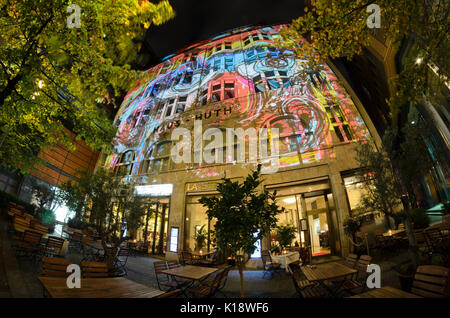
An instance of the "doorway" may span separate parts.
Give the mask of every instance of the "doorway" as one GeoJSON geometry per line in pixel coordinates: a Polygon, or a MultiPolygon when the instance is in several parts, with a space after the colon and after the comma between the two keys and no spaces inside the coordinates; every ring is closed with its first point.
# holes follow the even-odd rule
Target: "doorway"
{"type": "MultiPolygon", "coordinates": [[[[339,239],[336,235],[337,223],[336,212],[334,207],[333,196],[328,181],[318,182],[289,187],[268,187],[270,191],[277,189],[277,202],[280,206],[285,208],[285,213],[278,215],[278,220],[277,225],[285,225],[292,226],[296,228],[295,238],[291,244],[295,246],[310,247],[312,257],[338,253],[340,249],[339,246],[339,239]]],[[[276,235],[274,232],[270,238],[270,246],[273,247],[278,244],[276,235]]]]}

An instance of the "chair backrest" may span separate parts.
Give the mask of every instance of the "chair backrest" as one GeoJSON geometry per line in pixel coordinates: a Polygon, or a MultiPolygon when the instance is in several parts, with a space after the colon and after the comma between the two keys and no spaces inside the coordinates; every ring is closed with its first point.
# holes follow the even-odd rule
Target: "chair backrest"
{"type": "Polygon", "coordinates": [[[291,263],[287,265],[288,272],[292,274],[297,273],[295,272],[301,271],[300,264],[300,260],[298,260],[296,261],[291,263]]]}
{"type": "Polygon", "coordinates": [[[23,237],[23,241],[25,241],[34,244],[39,244],[41,240],[42,234],[32,230],[25,230],[23,237]]]}
{"type": "Polygon", "coordinates": [[[424,231],[426,236],[427,236],[431,243],[439,243],[443,238],[442,233],[441,235],[440,229],[435,227],[436,228],[428,228],[424,231]]]}
{"type": "Polygon", "coordinates": [[[182,266],[178,261],[173,260],[171,261],[167,261],[167,265],[168,269],[176,268],[182,266]]]}
{"type": "Polygon", "coordinates": [[[371,263],[372,259],[372,257],[368,255],[361,255],[359,259],[356,264],[356,268],[359,272],[364,273],[366,273],[368,265],[371,263]]]}
{"type": "Polygon", "coordinates": [[[49,232],[47,227],[35,222],[32,222],[31,224],[31,228],[32,228],[38,232],[42,234],[45,234],[49,232]]]}
{"type": "Polygon", "coordinates": [[[95,262],[82,262],[81,264],[82,276],[84,278],[96,278],[107,277],[109,276],[109,272],[106,264],[105,263],[95,262]]]}
{"type": "Polygon", "coordinates": [[[422,245],[427,243],[427,239],[425,235],[425,233],[423,229],[416,229],[418,230],[413,230],[414,235],[416,242],[418,245],[422,245]]]}
{"type": "Polygon", "coordinates": [[[181,292],[181,290],[180,289],[176,289],[171,291],[170,291],[160,295],[154,298],[176,298],[181,292]]]}
{"type": "Polygon", "coordinates": [[[30,227],[30,220],[28,220],[19,215],[15,215],[13,221],[13,223],[15,223],[21,226],[26,227],[30,227]]]}
{"type": "Polygon", "coordinates": [[[445,291],[448,283],[449,269],[444,267],[432,265],[424,265],[418,267],[414,279],[412,289],[412,293],[421,296],[429,298],[438,298],[445,297],[445,291]]]}
{"type": "Polygon", "coordinates": [[[152,264],[154,265],[154,270],[156,275],[162,274],[160,273],[163,271],[168,269],[168,266],[166,261],[156,261],[152,264]]]}
{"type": "Polygon", "coordinates": [[[82,245],[86,245],[91,244],[94,242],[94,238],[90,235],[85,234],[83,235],[82,236],[81,241],[82,245]]]}
{"type": "Polygon", "coordinates": [[[227,267],[223,269],[222,276],[219,285],[219,289],[223,289],[226,284],[229,272],[231,270],[232,266],[227,266],[227,267]]]}
{"type": "Polygon", "coordinates": [[[58,253],[59,253],[63,245],[65,240],[59,237],[54,236],[50,236],[47,238],[46,247],[54,248],[53,249],[58,253]]]}
{"type": "Polygon", "coordinates": [[[67,272],[67,268],[72,262],[66,259],[62,258],[43,257],[42,260],[42,265],[41,276],[56,277],[65,277],[69,276],[72,272],[67,272]]]}
{"type": "Polygon", "coordinates": [[[185,263],[187,261],[192,261],[192,255],[191,253],[186,251],[182,251],[182,257],[185,263]]]}
{"type": "Polygon", "coordinates": [[[358,260],[358,256],[355,254],[349,253],[346,259],[345,265],[351,268],[354,268],[358,260]]]}
{"type": "Polygon", "coordinates": [[[74,231],[71,237],[71,241],[80,242],[82,241],[83,236],[84,235],[80,233],[75,231],[75,233],[74,231]]]}
{"type": "Polygon", "coordinates": [[[119,248],[119,250],[117,256],[120,257],[124,257],[122,258],[128,257],[130,253],[130,249],[128,248],[119,248]]]}

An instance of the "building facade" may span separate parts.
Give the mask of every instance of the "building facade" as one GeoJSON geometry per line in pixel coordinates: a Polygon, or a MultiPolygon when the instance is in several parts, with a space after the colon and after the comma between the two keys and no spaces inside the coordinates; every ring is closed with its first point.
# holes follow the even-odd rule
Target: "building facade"
{"type": "MultiPolygon", "coordinates": [[[[379,137],[364,108],[338,71],[330,64],[324,65],[321,71],[305,78],[300,71],[305,63],[291,51],[278,47],[276,42],[284,25],[274,26],[241,28],[193,45],[166,59],[146,72],[147,78],[138,83],[127,95],[115,119],[115,124],[118,128],[114,153],[104,157],[101,163],[127,177],[123,181],[134,182],[139,190],[136,195],[146,196],[158,211],[136,235],[139,240],[150,240],[153,253],[165,253],[168,259],[177,258],[176,250],[195,249],[193,234],[201,225],[213,230],[214,220],[208,220],[204,207],[197,202],[203,195],[216,195],[216,187],[222,177],[243,180],[260,162],[266,169],[270,163],[277,168],[264,174],[263,188],[278,191],[278,203],[286,208],[278,223],[294,226],[298,229],[296,240],[301,246],[310,241],[313,256],[328,254],[345,255],[348,251],[348,242],[343,232],[343,222],[352,213],[360,213],[361,188],[353,175],[357,166],[353,150],[356,144],[371,139],[378,143],[379,137]],[[192,134],[182,139],[191,141],[192,147],[181,149],[189,162],[177,163],[170,154],[179,153],[179,136],[173,139],[173,132],[183,128],[192,134]],[[229,128],[242,129],[245,133],[240,137],[225,138],[229,128]],[[223,147],[211,146],[213,140],[208,131],[214,131],[214,142],[222,135],[223,147]],[[252,156],[251,142],[258,137],[258,156],[252,156]],[[261,156],[261,135],[269,149],[266,156],[261,156]],[[216,160],[209,162],[206,152],[216,160]],[[257,134],[265,129],[266,135],[257,134]],[[273,138],[277,128],[278,138],[273,138]],[[259,132],[252,136],[251,131],[259,132]]],[[[271,236],[261,241],[263,250],[276,243],[276,237],[271,236]]]]}

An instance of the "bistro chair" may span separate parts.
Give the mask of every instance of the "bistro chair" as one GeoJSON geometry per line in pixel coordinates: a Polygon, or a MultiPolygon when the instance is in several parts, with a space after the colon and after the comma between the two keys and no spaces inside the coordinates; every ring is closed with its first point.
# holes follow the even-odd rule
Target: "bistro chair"
{"type": "Polygon", "coordinates": [[[119,248],[119,250],[117,254],[116,266],[119,267],[124,270],[125,274],[126,275],[127,275],[127,271],[126,266],[128,258],[130,255],[130,249],[128,248],[119,248]]]}
{"type": "Polygon", "coordinates": [[[82,277],[85,278],[100,278],[109,277],[109,271],[107,266],[105,263],[95,262],[82,262],[81,265],[82,277]]]}
{"type": "Polygon", "coordinates": [[[428,228],[424,230],[426,238],[427,238],[432,251],[434,252],[438,250],[442,247],[443,241],[443,237],[439,228],[435,227],[433,228],[428,228]]]}
{"type": "Polygon", "coordinates": [[[449,269],[444,267],[432,265],[424,265],[418,267],[415,275],[411,292],[416,295],[428,298],[440,298],[449,297],[446,294],[446,290],[448,283],[449,269]]]}
{"type": "Polygon", "coordinates": [[[78,251],[82,251],[83,249],[82,244],[83,234],[79,233],[80,232],[75,231],[72,235],[69,242],[69,249],[73,250],[74,249],[78,251]]]}
{"type": "Polygon", "coordinates": [[[199,261],[199,264],[207,266],[212,266],[216,265],[218,256],[218,251],[215,251],[207,258],[199,261]]]}
{"type": "Polygon", "coordinates": [[[300,265],[300,261],[296,261],[287,265],[289,274],[290,274],[295,289],[298,295],[302,298],[320,298],[325,297],[329,295],[328,291],[322,286],[319,284],[311,282],[305,277],[301,269],[300,265]]]}
{"type": "MultiPolygon", "coordinates": [[[[230,270],[231,270],[232,266],[228,266],[222,270],[218,273],[215,275],[222,275],[219,283],[216,290],[216,293],[221,293],[225,298],[227,297],[225,293],[223,292],[223,288],[224,288],[227,282],[228,275],[230,270]]],[[[216,277],[212,278],[202,281],[201,284],[206,286],[210,286],[210,287],[214,285],[215,278],[216,277]]]]}
{"type": "Polygon", "coordinates": [[[353,295],[363,292],[367,286],[366,281],[368,276],[367,269],[370,264],[372,260],[372,257],[368,255],[361,255],[359,260],[356,263],[355,267],[357,271],[356,275],[350,279],[346,279],[339,281],[333,283],[339,284],[342,289],[347,292],[353,295]]]}
{"type": "Polygon", "coordinates": [[[271,278],[272,278],[274,273],[275,273],[281,269],[281,264],[279,263],[273,262],[272,258],[269,251],[268,250],[265,250],[261,251],[261,256],[264,268],[264,272],[263,277],[264,278],[266,274],[271,274],[271,278]]]}
{"type": "Polygon", "coordinates": [[[61,238],[54,236],[49,236],[44,246],[41,251],[44,255],[48,257],[52,257],[60,255],[62,247],[63,247],[65,240],[61,238]]]}
{"type": "Polygon", "coordinates": [[[168,287],[168,291],[170,291],[178,288],[186,284],[186,282],[182,282],[175,279],[172,279],[172,276],[171,276],[161,272],[169,269],[168,265],[166,261],[155,261],[153,264],[158,287],[161,290],[163,290],[161,286],[168,287]]]}
{"type": "Polygon", "coordinates": [[[184,264],[193,265],[197,264],[197,261],[193,258],[192,253],[191,253],[187,251],[182,251],[181,253],[184,264]]]}
{"type": "Polygon", "coordinates": [[[42,235],[39,233],[32,230],[25,230],[24,233],[22,240],[17,243],[17,251],[19,255],[17,256],[28,256],[33,257],[34,260],[37,261],[36,257],[39,255],[41,249],[40,244],[42,235]]]}
{"type": "Polygon", "coordinates": [[[345,265],[348,267],[353,269],[355,266],[358,260],[358,255],[350,253],[346,258],[345,265]]]}
{"type": "Polygon", "coordinates": [[[73,263],[69,260],[63,258],[49,257],[43,257],[41,263],[42,261],[41,270],[41,276],[50,277],[68,277],[71,273],[67,271],[67,267],[73,263]]]}
{"type": "Polygon", "coordinates": [[[221,285],[221,282],[225,274],[229,274],[225,270],[222,270],[218,273],[206,284],[203,283],[205,282],[201,282],[200,285],[192,287],[188,289],[188,292],[194,296],[207,298],[212,297],[216,294],[218,290],[221,285]]]}

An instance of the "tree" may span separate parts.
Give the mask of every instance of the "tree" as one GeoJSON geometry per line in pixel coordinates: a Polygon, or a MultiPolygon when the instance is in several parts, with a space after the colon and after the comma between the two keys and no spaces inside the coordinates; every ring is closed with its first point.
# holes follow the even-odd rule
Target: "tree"
{"type": "Polygon", "coordinates": [[[402,135],[399,139],[391,129],[387,131],[383,139],[383,147],[377,151],[375,147],[369,144],[359,146],[356,158],[361,168],[360,176],[365,183],[366,194],[363,195],[363,203],[369,208],[393,215],[395,206],[402,202],[404,206],[403,220],[408,237],[412,261],[417,267],[418,261],[418,250],[411,223],[412,212],[417,206],[416,192],[420,187],[423,177],[432,167],[432,161],[428,153],[425,141],[430,130],[425,123],[420,122],[416,124],[408,124],[402,130],[402,135]]]}
{"type": "Polygon", "coordinates": [[[297,19],[293,20],[291,26],[281,33],[284,40],[278,44],[294,52],[308,62],[303,71],[309,73],[317,72],[321,65],[331,58],[346,58],[350,60],[356,55],[362,53],[364,48],[369,46],[371,41],[370,35],[374,30],[368,27],[367,22],[371,20],[374,12],[372,5],[376,5],[380,7],[381,26],[386,42],[391,42],[394,47],[398,47],[404,39],[410,37],[414,38],[414,45],[412,49],[413,55],[404,61],[404,68],[394,81],[395,92],[389,100],[394,119],[404,103],[421,101],[425,95],[429,97],[433,95],[430,90],[430,69],[434,70],[439,80],[434,89],[445,89],[449,76],[449,42],[450,20],[448,14],[450,7],[450,2],[442,0],[428,1],[402,0],[398,1],[384,0],[316,0],[311,2],[310,8],[305,7],[305,14],[297,19]],[[302,38],[306,40],[296,40],[302,38]]]}
{"type": "Polygon", "coordinates": [[[76,213],[75,218],[82,221],[87,226],[92,226],[96,229],[100,236],[108,268],[113,272],[116,261],[115,255],[117,250],[122,242],[128,239],[128,236],[124,234],[126,228],[127,233],[135,231],[143,225],[142,221],[148,211],[146,206],[143,200],[134,196],[134,184],[123,182],[123,177],[114,175],[113,171],[105,169],[99,169],[95,173],[88,171],[83,171],[77,183],[70,181],[62,185],[60,193],[60,200],[66,204],[68,208],[76,213]],[[113,247],[112,249],[107,248],[107,242],[112,243],[113,247]]]}
{"type": "Polygon", "coordinates": [[[362,188],[361,203],[368,211],[378,211],[384,213],[389,228],[391,228],[390,217],[394,216],[397,207],[401,205],[402,187],[393,170],[389,156],[383,148],[377,151],[376,145],[371,142],[357,145],[356,152],[356,159],[360,167],[358,175],[358,180],[362,182],[362,188]]]}
{"type": "Polygon", "coordinates": [[[258,188],[262,184],[261,175],[261,165],[258,165],[258,169],[249,174],[243,183],[233,182],[228,178],[222,178],[222,183],[218,184],[217,189],[219,196],[215,197],[203,197],[198,201],[207,208],[206,213],[210,219],[216,218],[215,228],[214,231],[216,244],[220,249],[228,251],[235,260],[240,274],[241,297],[244,297],[244,276],[243,272],[246,261],[246,256],[254,252],[256,242],[261,239],[264,235],[270,233],[270,229],[276,225],[277,220],[276,216],[285,210],[276,204],[276,191],[272,194],[265,190],[259,193],[258,188]]]}
{"type": "Polygon", "coordinates": [[[108,104],[116,106],[124,92],[138,79],[145,77],[145,73],[135,70],[146,30],[151,24],[160,25],[175,16],[168,0],[155,4],[149,1],[129,0],[101,0],[97,1],[81,0],[77,1],[63,0],[44,1],[36,0],[0,0],[0,162],[7,167],[28,172],[36,162],[39,149],[44,146],[52,147],[58,142],[73,150],[73,144],[65,128],[69,128],[93,148],[109,152],[116,129],[100,105],[108,104]],[[68,28],[71,13],[67,11],[69,6],[74,3],[80,7],[80,28],[68,28]]]}
{"type": "Polygon", "coordinates": [[[283,249],[286,247],[290,246],[292,242],[295,238],[295,233],[298,231],[295,227],[287,225],[279,225],[281,226],[277,226],[276,232],[278,241],[281,248],[283,249]]]}

